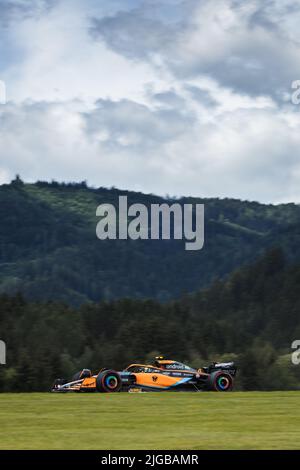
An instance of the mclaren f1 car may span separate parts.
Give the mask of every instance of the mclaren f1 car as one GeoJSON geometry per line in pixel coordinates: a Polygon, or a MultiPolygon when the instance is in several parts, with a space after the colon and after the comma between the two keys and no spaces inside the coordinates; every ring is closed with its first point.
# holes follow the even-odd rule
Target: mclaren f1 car
{"type": "Polygon", "coordinates": [[[52,392],[66,392],[70,391],[83,392],[97,391],[106,393],[110,392],[129,391],[196,391],[207,390],[225,392],[232,390],[234,378],[236,374],[237,368],[233,362],[219,363],[213,363],[209,366],[196,369],[182,363],[172,360],[167,360],[160,356],[156,358],[152,365],[132,364],[122,371],[118,371],[110,369],[101,369],[98,373],[94,374],[88,369],[84,369],[75,374],[71,380],[60,379],[56,379],[51,389],[52,392]]]}

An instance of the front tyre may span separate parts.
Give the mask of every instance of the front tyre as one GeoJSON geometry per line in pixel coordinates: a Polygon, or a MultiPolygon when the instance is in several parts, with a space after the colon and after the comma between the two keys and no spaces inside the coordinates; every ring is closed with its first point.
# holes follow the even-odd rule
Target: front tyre
{"type": "Polygon", "coordinates": [[[98,392],[105,393],[119,392],[122,386],[122,381],[120,376],[116,371],[110,370],[105,370],[101,372],[100,371],[96,379],[96,388],[98,392]]]}
{"type": "Polygon", "coordinates": [[[221,392],[227,392],[232,390],[233,386],[233,379],[231,375],[229,373],[221,371],[216,371],[211,373],[208,379],[207,384],[207,389],[209,390],[221,392]]]}

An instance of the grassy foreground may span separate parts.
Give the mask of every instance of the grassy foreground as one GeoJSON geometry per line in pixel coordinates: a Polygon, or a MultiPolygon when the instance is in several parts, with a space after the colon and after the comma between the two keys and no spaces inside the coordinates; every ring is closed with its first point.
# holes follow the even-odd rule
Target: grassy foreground
{"type": "Polygon", "coordinates": [[[300,449],[300,392],[235,392],[227,394],[217,393],[166,393],[114,394],[56,394],[44,393],[22,394],[0,394],[0,449],[190,449],[300,449]]]}

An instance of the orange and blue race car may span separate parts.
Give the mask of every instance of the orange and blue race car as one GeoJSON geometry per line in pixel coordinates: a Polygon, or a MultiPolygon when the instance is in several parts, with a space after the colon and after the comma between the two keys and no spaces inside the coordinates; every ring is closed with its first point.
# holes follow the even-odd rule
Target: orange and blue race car
{"type": "Polygon", "coordinates": [[[209,366],[196,369],[182,363],[172,360],[167,360],[160,356],[156,357],[153,365],[132,364],[122,371],[118,371],[110,369],[101,369],[97,374],[93,374],[89,369],[84,369],[74,375],[71,380],[60,379],[56,379],[51,389],[52,392],[66,392],[70,391],[85,392],[93,392],[95,391],[104,393],[124,391],[196,391],[207,390],[225,392],[232,390],[234,378],[236,374],[237,368],[233,362],[219,363],[213,363],[209,366]]]}

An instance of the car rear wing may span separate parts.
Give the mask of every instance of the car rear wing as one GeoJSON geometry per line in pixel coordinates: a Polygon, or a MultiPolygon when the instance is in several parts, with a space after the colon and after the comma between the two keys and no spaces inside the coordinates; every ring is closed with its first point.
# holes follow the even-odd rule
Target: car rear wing
{"type": "Polygon", "coordinates": [[[215,371],[220,370],[228,372],[230,375],[234,377],[235,376],[237,371],[237,367],[234,362],[223,362],[221,363],[213,363],[211,364],[207,367],[203,368],[205,372],[210,373],[214,372],[215,371]]]}

